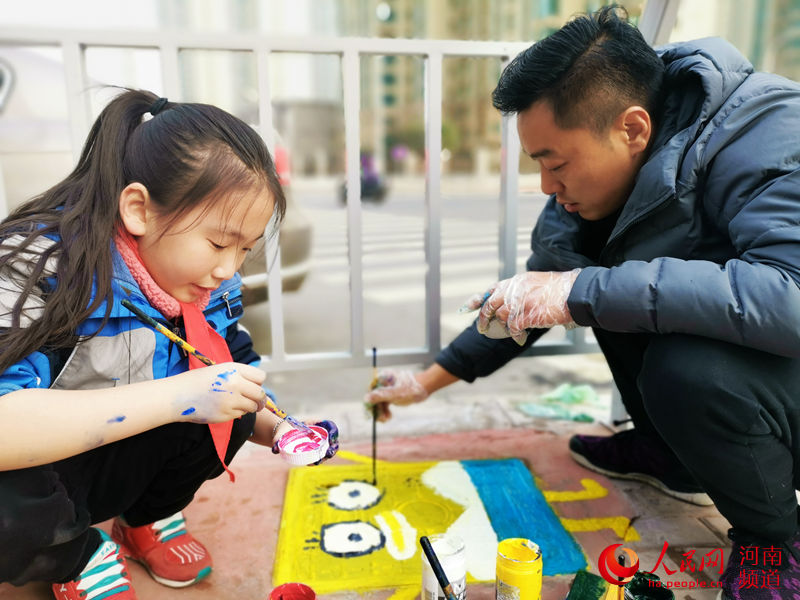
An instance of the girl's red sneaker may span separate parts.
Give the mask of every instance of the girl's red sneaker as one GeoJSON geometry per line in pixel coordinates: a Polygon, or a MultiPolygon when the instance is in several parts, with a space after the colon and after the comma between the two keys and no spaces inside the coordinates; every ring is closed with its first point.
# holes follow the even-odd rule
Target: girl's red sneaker
{"type": "Polygon", "coordinates": [[[125,556],[141,563],[155,580],[164,585],[172,587],[184,587],[192,584],[207,576],[212,571],[212,560],[206,548],[186,531],[183,513],[179,512],[171,516],[148,525],[137,527],[130,527],[120,518],[115,519],[112,528],[112,538],[119,543],[125,556]]]}

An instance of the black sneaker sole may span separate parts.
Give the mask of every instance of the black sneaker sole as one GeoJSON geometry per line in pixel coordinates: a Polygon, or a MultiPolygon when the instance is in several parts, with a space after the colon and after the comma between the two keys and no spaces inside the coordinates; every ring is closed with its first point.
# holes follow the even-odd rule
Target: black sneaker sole
{"type": "Polygon", "coordinates": [[[620,473],[604,469],[593,464],[584,456],[570,449],[570,454],[575,461],[586,468],[604,475],[611,478],[638,481],[650,485],[665,494],[676,499],[699,506],[712,506],[713,502],[709,496],[703,492],[683,492],[677,491],[669,487],[663,482],[657,478],[643,473],[620,473]]]}

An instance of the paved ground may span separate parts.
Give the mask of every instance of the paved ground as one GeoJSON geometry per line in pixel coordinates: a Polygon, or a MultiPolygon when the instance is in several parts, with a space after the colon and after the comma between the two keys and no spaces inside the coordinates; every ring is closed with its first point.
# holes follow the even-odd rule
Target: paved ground
{"type": "MultiPolygon", "coordinates": [[[[570,459],[567,449],[567,437],[579,431],[609,432],[606,426],[529,417],[518,409],[517,404],[552,388],[556,381],[590,382],[606,402],[609,388],[602,362],[590,357],[552,358],[521,361],[512,369],[510,364],[503,378],[470,386],[458,383],[422,404],[401,409],[390,423],[379,425],[378,458],[395,461],[513,457],[523,458],[544,490],[581,491],[581,479],[590,478],[610,491],[605,497],[577,502],[552,502],[559,517],[583,523],[586,530],[572,533],[586,554],[591,570],[597,574],[597,556],[607,545],[624,541],[619,526],[630,520],[640,539],[625,541],[625,546],[636,551],[645,570],[654,568],[666,541],[668,549],[661,564],[675,572],[668,576],[662,565],[657,572],[662,579],[677,582],[716,581],[718,570],[697,564],[705,554],[721,547],[727,560],[726,522],[713,507],[701,508],[670,499],[643,484],[615,482],[581,468],[570,459]],[[690,565],[685,559],[693,550],[696,563],[690,565]],[[565,370],[565,359],[572,366],[565,370]]],[[[234,485],[221,478],[206,484],[185,512],[191,531],[211,549],[215,562],[214,574],[196,586],[182,590],[170,590],[157,584],[135,563],[130,571],[140,599],[266,599],[270,590],[275,549],[288,467],[261,448],[248,444],[233,463],[238,479],[234,485]]],[[[334,419],[341,425],[344,448],[368,455],[371,426],[361,403],[352,391],[370,378],[368,372],[312,376],[315,389],[327,391],[325,401],[296,394],[292,410],[298,414],[317,413],[334,419]]],[[[0,599],[43,600],[50,597],[47,586],[30,585],[20,589],[0,584],[0,599]]],[[[272,386],[284,398],[290,398],[310,376],[288,375],[272,378],[272,386]]],[[[566,596],[571,578],[562,576],[545,578],[543,600],[561,600],[566,596]]],[[[324,596],[333,600],[385,600],[394,590],[382,590],[363,594],[346,593],[324,596]]],[[[683,600],[711,600],[716,591],[686,588],[676,590],[676,598],[683,600]]],[[[492,585],[473,585],[467,590],[470,600],[495,598],[492,585]]]]}

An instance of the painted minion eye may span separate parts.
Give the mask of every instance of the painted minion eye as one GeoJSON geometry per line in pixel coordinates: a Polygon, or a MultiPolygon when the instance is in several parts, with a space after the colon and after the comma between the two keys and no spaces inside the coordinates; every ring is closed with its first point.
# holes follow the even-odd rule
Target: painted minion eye
{"type": "Polygon", "coordinates": [[[353,480],[345,480],[328,490],[328,504],[332,507],[341,510],[361,510],[369,508],[377,504],[381,499],[382,495],[378,488],[363,481],[353,480]]]}
{"type": "Polygon", "coordinates": [[[349,521],[322,525],[320,545],[321,550],[335,557],[347,558],[366,555],[382,548],[385,544],[385,537],[381,530],[369,523],[361,521],[349,521]]]}

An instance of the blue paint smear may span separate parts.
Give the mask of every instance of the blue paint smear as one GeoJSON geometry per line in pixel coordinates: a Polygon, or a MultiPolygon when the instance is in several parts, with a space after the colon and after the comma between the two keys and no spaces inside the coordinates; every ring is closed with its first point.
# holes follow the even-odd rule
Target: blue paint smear
{"type": "Polygon", "coordinates": [[[217,377],[218,379],[222,379],[223,381],[227,381],[230,377],[233,374],[237,372],[235,370],[231,370],[229,371],[223,372],[218,374],[217,377]]]}
{"type": "Polygon", "coordinates": [[[112,418],[107,421],[107,423],[118,423],[123,421],[127,418],[123,415],[121,415],[112,418]]]}
{"type": "Polygon", "coordinates": [[[460,461],[478,492],[499,541],[509,538],[527,538],[539,545],[543,554],[543,575],[572,574],[587,567],[585,556],[575,540],[565,529],[535,484],[533,478],[524,463],[518,459],[501,459],[497,460],[470,460],[460,461]]]}
{"type": "Polygon", "coordinates": [[[216,379],[212,384],[212,391],[225,391],[223,390],[214,388],[221,388],[225,381],[229,380],[231,375],[236,373],[236,370],[232,370],[224,372],[218,374],[216,379]]]}
{"type": "Polygon", "coordinates": [[[188,415],[194,413],[196,409],[194,407],[190,407],[182,412],[181,415],[188,415]]]}

